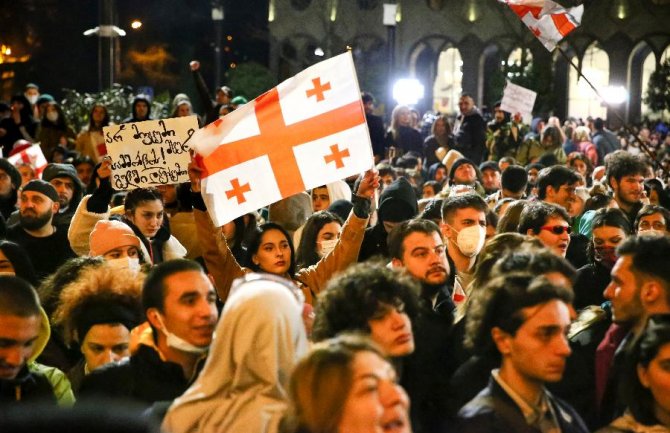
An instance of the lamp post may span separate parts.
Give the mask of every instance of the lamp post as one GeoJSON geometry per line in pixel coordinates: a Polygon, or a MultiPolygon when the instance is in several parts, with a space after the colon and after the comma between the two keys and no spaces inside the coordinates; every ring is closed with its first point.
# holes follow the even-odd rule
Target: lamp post
{"type": "Polygon", "coordinates": [[[222,22],[224,18],[224,10],[221,0],[212,0],[212,19],[214,24],[215,38],[214,47],[215,79],[215,88],[219,88],[221,83],[222,69],[222,22]]]}
{"type": "Polygon", "coordinates": [[[121,37],[126,35],[125,31],[114,24],[116,16],[115,0],[99,0],[100,13],[99,26],[87,30],[83,32],[83,36],[98,36],[98,72],[99,90],[112,87],[114,81],[115,59],[115,42],[117,37],[121,37]]]}

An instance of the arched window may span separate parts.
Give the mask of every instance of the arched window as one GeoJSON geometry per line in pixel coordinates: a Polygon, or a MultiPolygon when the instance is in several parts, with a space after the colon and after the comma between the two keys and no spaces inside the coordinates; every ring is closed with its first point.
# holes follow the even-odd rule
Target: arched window
{"type": "MultiPolygon", "coordinates": [[[[646,96],[651,74],[655,71],[657,63],[656,62],[656,55],[652,51],[646,58],[643,64],[642,77],[642,99],[644,100],[645,96],[646,96]]],[[[663,63],[670,58],[670,45],[664,51],[661,56],[660,63],[663,63]]],[[[641,111],[642,117],[651,113],[650,108],[642,101],[641,107],[641,111]]]]}
{"type": "MultiPolygon", "coordinates": [[[[569,74],[569,88],[568,115],[572,117],[581,118],[585,118],[589,116],[605,118],[607,112],[606,107],[602,106],[601,101],[585,80],[579,78],[577,71],[571,67],[569,74]]],[[[597,43],[593,43],[585,52],[582,63],[582,72],[595,87],[600,91],[609,85],[609,58],[606,52],[599,47],[597,43]]],[[[577,64],[577,60],[575,56],[572,59],[573,63],[577,64]]]]}
{"type": "Polygon", "coordinates": [[[519,76],[531,70],[533,58],[531,51],[529,49],[515,48],[510,54],[505,65],[504,71],[507,71],[507,78],[512,79],[519,76]]]}
{"type": "Polygon", "coordinates": [[[439,56],[437,68],[437,73],[433,89],[433,107],[436,112],[449,114],[458,112],[458,103],[459,97],[462,92],[462,78],[463,74],[462,70],[463,62],[459,50],[452,47],[441,52],[439,56]]]}

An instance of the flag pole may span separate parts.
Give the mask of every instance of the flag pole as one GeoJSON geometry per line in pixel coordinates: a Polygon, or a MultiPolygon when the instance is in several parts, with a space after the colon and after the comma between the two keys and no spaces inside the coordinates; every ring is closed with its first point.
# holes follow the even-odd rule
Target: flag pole
{"type": "MultiPolygon", "coordinates": [[[[615,116],[621,123],[624,130],[629,136],[633,136],[634,141],[638,144],[639,148],[643,150],[646,155],[651,158],[653,164],[660,169],[666,177],[670,177],[670,173],[657,161],[653,152],[646,144],[641,141],[637,135],[632,133],[624,120],[620,115],[618,110],[614,109],[613,112],[615,116]]],[[[559,52],[564,58],[577,72],[580,78],[582,78],[590,87],[601,101],[605,103],[609,108],[609,104],[605,100],[592,82],[584,75],[582,71],[565,52],[560,46],[556,46],[559,52]]]]}

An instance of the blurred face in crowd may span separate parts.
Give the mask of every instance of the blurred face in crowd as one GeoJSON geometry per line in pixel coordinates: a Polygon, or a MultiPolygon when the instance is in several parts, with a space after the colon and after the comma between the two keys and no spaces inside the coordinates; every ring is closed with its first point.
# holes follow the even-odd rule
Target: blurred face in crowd
{"type": "Polygon", "coordinates": [[[148,200],[150,201],[145,201],[138,205],[133,212],[127,211],[126,216],[140,231],[144,236],[150,239],[156,236],[163,222],[164,214],[164,208],[163,203],[159,200],[148,200]]]}
{"type": "Polygon", "coordinates": [[[485,190],[489,191],[496,190],[500,189],[501,185],[501,175],[498,171],[491,169],[487,169],[482,171],[482,184],[485,190]]]}
{"type": "MultiPolygon", "coordinates": [[[[31,180],[37,178],[34,169],[28,164],[23,164],[17,167],[21,175],[22,180],[21,185],[22,186],[24,185],[31,180]]],[[[1,182],[1,177],[0,179],[0,184],[1,182]]]]}
{"type": "Polygon", "coordinates": [[[98,324],[91,327],[84,339],[81,346],[81,350],[86,362],[87,371],[92,371],[107,364],[119,361],[130,355],[129,347],[130,339],[130,332],[123,324],[98,324]]]}
{"type": "Polygon", "coordinates": [[[184,117],[192,115],[191,105],[188,103],[182,103],[178,106],[177,111],[177,116],[180,117],[184,117]]]}
{"type": "Polygon", "coordinates": [[[140,119],[146,119],[148,115],[149,109],[149,108],[148,104],[144,101],[138,101],[135,106],[135,113],[137,118],[140,119]]]}
{"type": "Polygon", "coordinates": [[[0,169],[0,197],[4,198],[8,198],[11,194],[13,188],[10,175],[3,170],[0,169]]]}
{"type": "Polygon", "coordinates": [[[263,233],[259,248],[252,256],[252,262],[262,270],[276,275],[285,276],[290,267],[291,261],[291,251],[288,240],[281,231],[274,229],[269,229],[263,233]]]}
{"type": "Polygon", "coordinates": [[[84,185],[88,185],[90,183],[94,170],[94,166],[87,163],[81,163],[76,166],[77,176],[82,182],[84,185]]]}
{"type": "Polygon", "coordinates": [[[471,184],[475,182],[477,178],[475,169],[472,165],[468,163],[464,163],[457,167],[454,173],[453,184],[471,184]]]}
{"type": "Polygon", "coordinates": [[[670,343],[666,343],[661,345],[655,357],[645,366],[638,364],[637,369],[637,373],[641,384],[650,391],[654,399],[654,413],[659,421],[664,422],[670,418],[670,370],[667,365],[670,365],[670,343]]]}
{"type": "Polygon", "coordinates": [[[377,312],[367,321],[370,329],[370,338],[381,347],[381,348],[389,357],[395,357],[408,355],[414,351],[414,342],[411,322],[409,316],[405,313],[404,304],[399,299],[396,306],[380,302],[377,312]]]}
{"type": "Polygon", "coordinates": [[[497,327],[493,328],[492,334],[497,347],[503,358],[500,374],[503,379],[513,387],[518,381],[536,387],[546,383],[558,382],[562,379],[567,357],[572,353],[567,338],[567,333],[571,322],[569,306],[560,300],[552,300],[545,303],[521,309],[521,313],[526,320],[518,329],[514,335],[508,333],[497,327]]]}
{"type": "Polygon", "coordinates": [[[496,108],[495,110],[494,108],[494,117],[496,122],[499,123],[503,123],[505,119],[505,113],[500,108],[496,108]]]}
{"type": "Polygon", "coordinates": [[[401,108],[397,113],[397,121],[398,125],[403,126],[411,126],[412,121],[412,117],[411,112],[408,108],[401,108]]]}
{"type": "Polygon", "coordinates": [[[609,226],[601,226],[593,229],[592,235],[592,239],[594,250],[595,260],[598,262],[611,269],[616,261],[615,249],[627,236],[624,230],[619,227],[609,226]]]}
{"type": "Polygon", "coordinates": [[[330,199],[327,187],[323,186],[323,187],[314,188],[312,191],[312,199],[313,209],[316,213],[316,211],[326,210],[330,205],[330,199]]]}
{"type": "Polygon", "coordinates": [[[98,106],[93,107],[92,113],[91,115],[94,123],[98,125],[102,123],[107,113],[106,109],[102,106],[98,106]]]}
{"type": "Polygon", "coordinates": [[[633,174],[631,175],[624,176],[618,181],[613,177],[610,178],[610,185],[614,191],[614,196],[617,201],[625,206],[630,206],[639,202],[643,198],[644,186],[643,187],[644,177],[640,174],[633,174]]]}
{"type": "Polygon", "coordinates": [[[15,270],[12,263],[11,262],[7,257],[1,249],[0,252],[0,274],[6,274],[15,275],[15,270]]]}
{"type": "Polygon", "coordinates": [[[105,260],[112,260],[122,258],[139,258],[139,252],[138,248],[133,245],[127,245],[125,246],[120,246],[104,253],[102,256],[105,260]]]}
{"type": "Polygon", "coordinates": [[[665,234],[667,229],[668,222],[664,218],[662,213],[658,212],[653,214],[640,217],[640,220],[638,224],[638,233],[641,234],[656,233],[665,234]]]}
{"type": "Polygon", "coordinates": [[[414,232],[405,237],[402,243],[402,258],[393,258],[393,266],[403,267],[411,275],[423,283],[434,285],[443,284],[447,279],[449,275],[449,266],[446,255],[446,248],[439,232],[432,232],[430,235],[422,232],[414,232]]]}
{"type": "MultiPolygon", "coordinates": [[[[50,182],[57,192],[59,197],[59,201],[61,209],[66,208],[69,206],[74,194],[74,181],[70,177],[65,176],[61,177],[52,178],[50,182]]],[[[92,169],[91,172],[92,175],[92,169]]]]}
{"type": "Polygon", "coordinates": [[[170,204],[177,202],[177,189],[176,185],[159,185],[155,188],[157,188],[161,195],[163,199],[163,203],[170,204]]]}
{"type": "Polygon", "coordinates": [[[316,247],[317,251],[322,250],[322,241],[330,241],[335,240],[340,238],[340,232],[342,227],[338,221],[334,221],[326,224],[320,229],[317,235],[316,240],[316,247]]]}
{"type": "Polygon", "coordinates": [[[23,228],[29,230],[36,230],[41,228],[48,224],[51,224],[53,214],[57,212],[59,208],[58,202],[54,202],[45,195],[34,191],[25,191],[21,193],[19,213],[20,223],[23,228]]]}
{"type": "Polygon", "coordinates": [[[472,110],[474,107],[474,100],[469,96],[462,96],[459,100],[458,104],[461,114],[465,114],[472,110]]]}
{"type": "Polygon", "coordinates": [[[569,231],[570,225],[562,217],[552,216],[546,220],[539,233],[535,234],[530,228],[527,234],[532,236],[536,236],[543,244],[558,256],[565,257],[570,241],[569,231]]]}
{"type": "Polygon", "coordinates": [[[570,208],[570,204],[577,199],[576,190],[577,186],[576,182],[572,184],[566,184],[562,185],[557,189],[550,185],[546,187],[546,196],[545,201],[549,203],[553,203],[561,206],[566,210],[570,208]]]}
{"type": "Polygon", "coordinates": [[[435,135],[438,136],[442,136],[446,134],[447,132],[447,127],[443,118],[438,118],[435,122],[435,135]]]}
{"type": "Polygon", "coordinates": [[[632,257],[627,254],[617,259],[617,260],[611,272],[611,282],[606,288],[604,292],[604,297],[612,302],[612,315],[614,323],[625,324],[634,324],[640,320],[644,315],[644,311],[640,297],[640,289],[637,283],[636,278],[632,270],[632,257]]]}
{"type": "Polygon", "coordinates": [[[24,317],[8,314],[0,314],[0,380],[13,380],[19,373],[33,353],[35,344],[39,334],[41,323],[41,317],[38,315],[24,317]]]}
{"type": "Polygon", "coordinates": [[[527,171],[528,176],[528,182],[533,185],[537,184],[536,183],[539,171],[537,168],[532,168],[527,171]]]}
{"type": "Polygon", "coordinates": [[[422,198],[431,198],[435,196],[435,190],[433,186],[431,185],[424,185],[422,188],[422,198]]]}
{"type": "Polygon", "coordinates": [[[408,416],[409,402],[408,396],[398,383],[395,371],[389,362],[383,359],[373,352],[363,351],[356,354],[351,366],[352,374],[352,384],[343,408],[342,416],[337,429],[337,433],[378,433],[383,432],[410,433],[411,429],[408,416]]]}

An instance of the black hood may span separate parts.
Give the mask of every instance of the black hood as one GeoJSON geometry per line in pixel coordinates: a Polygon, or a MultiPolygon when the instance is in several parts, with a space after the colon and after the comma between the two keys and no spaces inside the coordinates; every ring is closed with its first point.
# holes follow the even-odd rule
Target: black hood
{"type": "Polygon", "coordinates": [[[386,221],[395,222],[401,222],[412,218],[417,215],[418,211],[417,197],[414,189],[406,179],[401,177],[396,180],[387,187],[382,193],[379,200],[378,215],[380,222],[386,221]]]}

